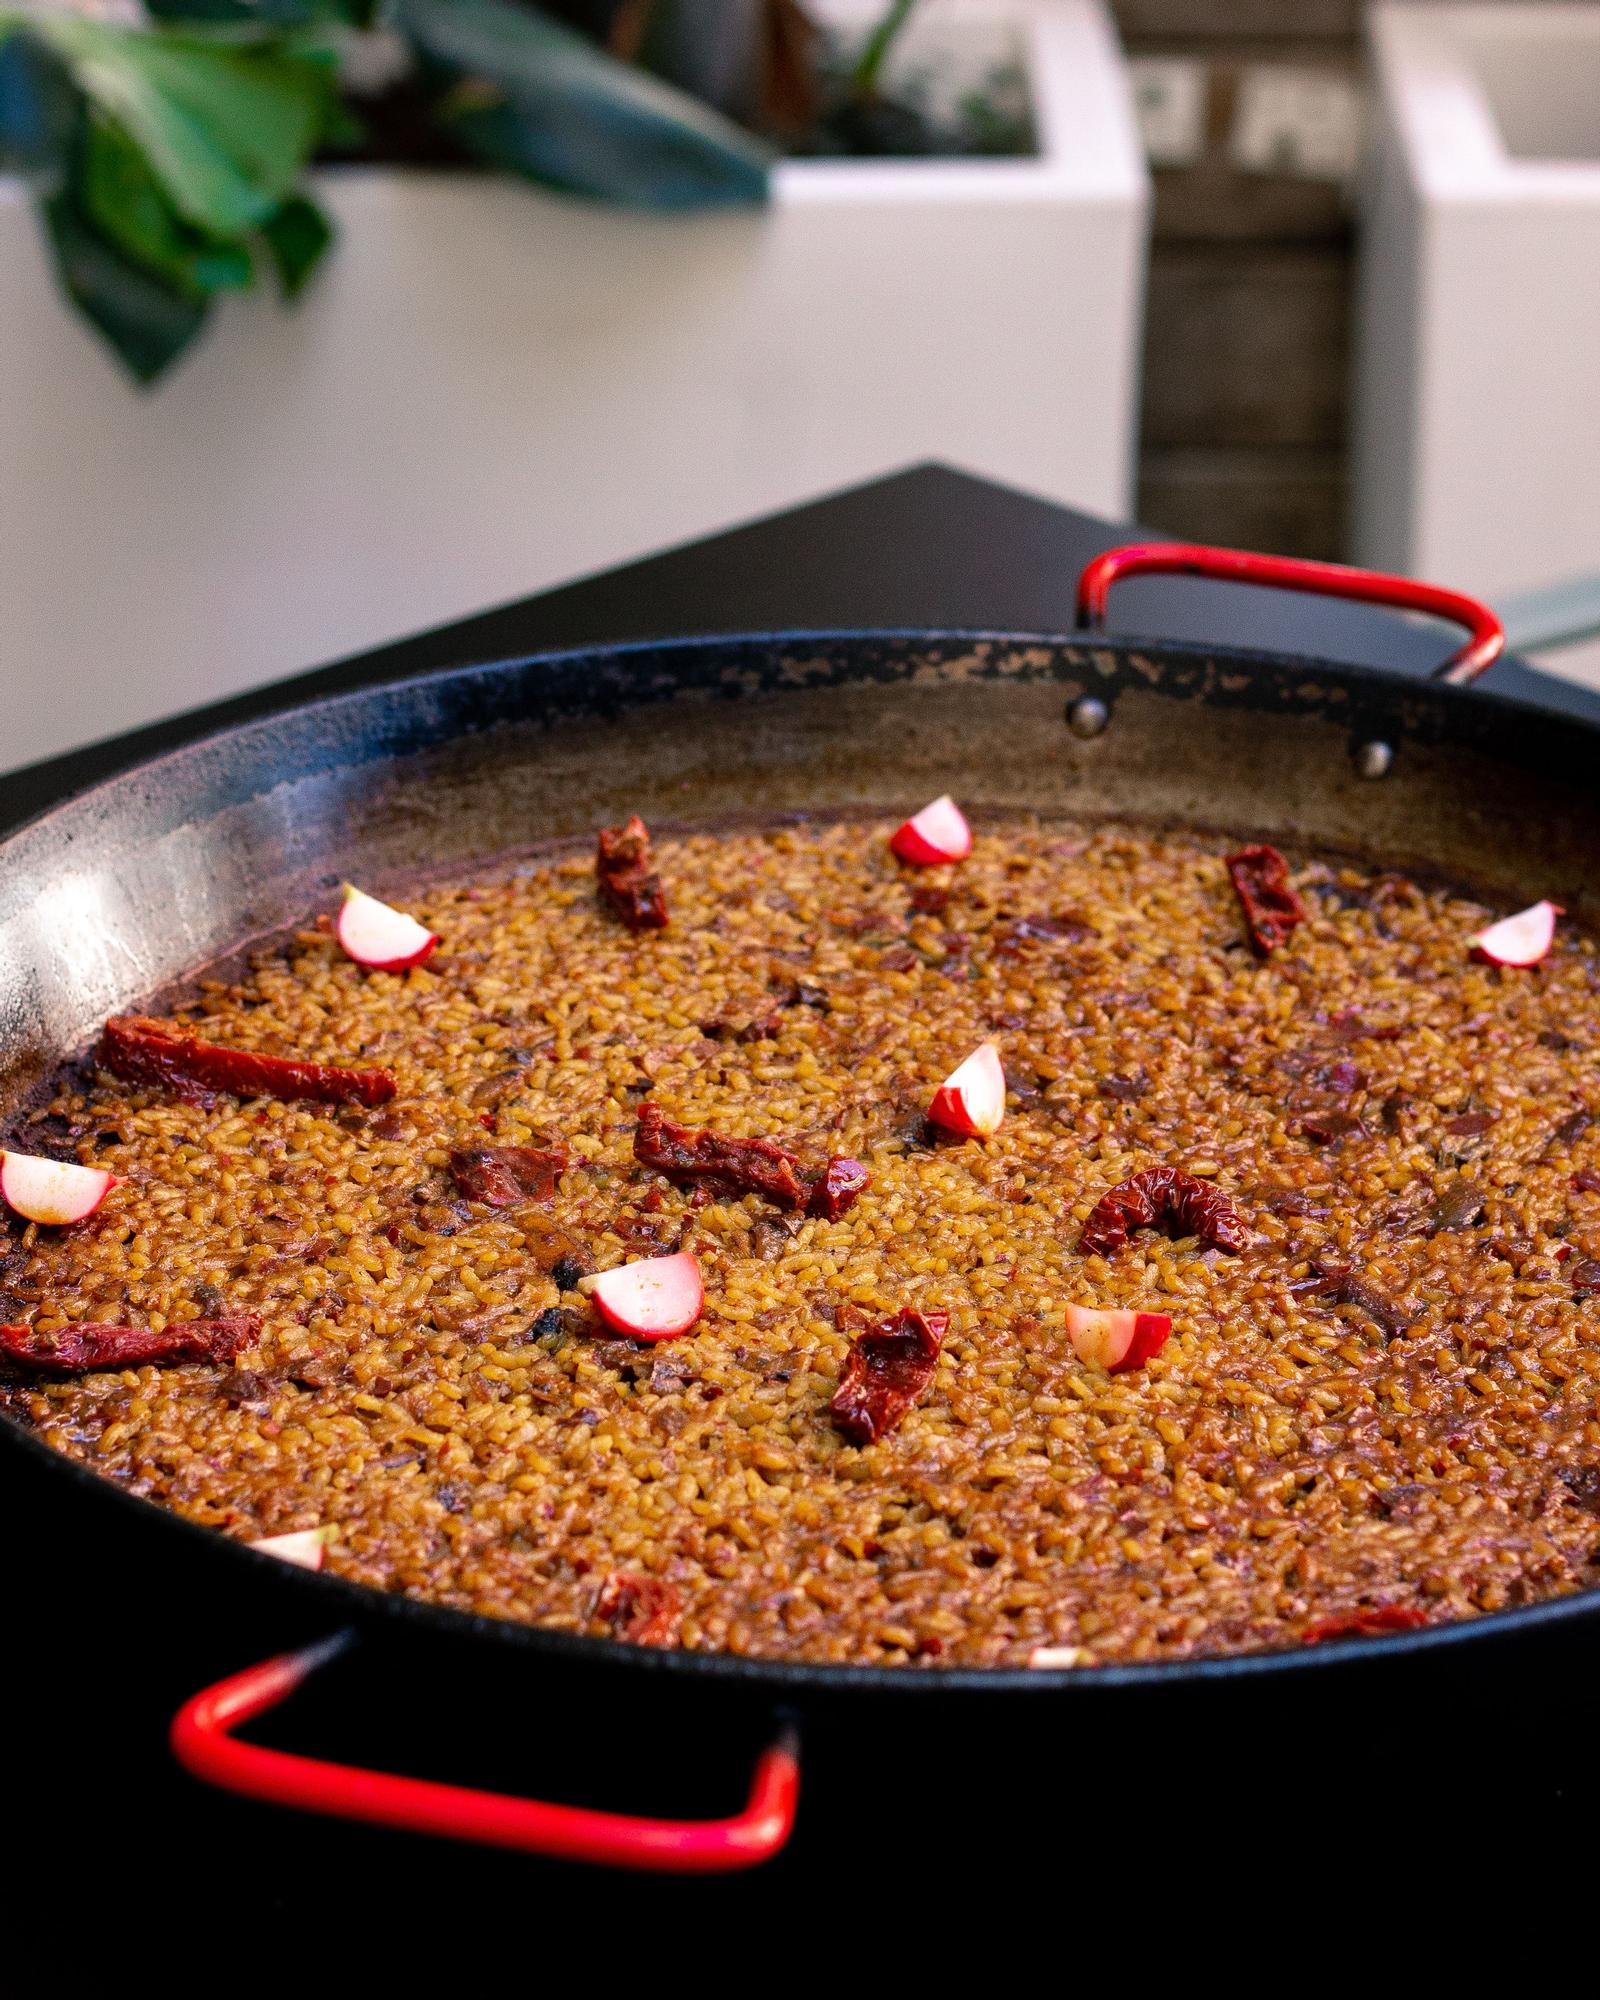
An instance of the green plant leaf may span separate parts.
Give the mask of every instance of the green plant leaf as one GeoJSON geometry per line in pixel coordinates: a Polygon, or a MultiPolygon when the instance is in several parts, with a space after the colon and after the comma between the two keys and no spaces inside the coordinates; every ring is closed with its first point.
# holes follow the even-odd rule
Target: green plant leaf
{"type": "Polygon", "coordinates": [[[263,235],[277,271],[283,297],[292,300],[299,295],[334,238],[333,228],[320,208],[305,196],[291,196],[263,226],[263,235]]]}
{"type": "Polygon", "coordinates": [[[123,30],[75,16],[37,16],[35,30],[66,58],[78,88],[136,143],[174,205],[192,225],[214,236],[237,236],[262,225],[285,199],[317,143],[334,100],[336,79],[330,62],[261,48],[214,43],[170,32],[123,30]]]}
{"type": "Polygon", "coordinates": [[[59,185],[66,177],[79,124],[81,103],[65,64],[54,51],[7,17],[0,15],[0,172],[13,173],[45,185],[59,185]]]}
{"type": "Polygon", "coordinates": [[[248,289],[255,275],[248,252],[242,242],[209,237],[186,222],[167,197],[139,150],[121,129],[96,110],[91,112],[85,127],[77,191],[82,208],[99,233],[146,270],[166,278],[177,290],[197,299],[220,289],[248,289]]]}
{"type": "Polygon", "coordinates": [[[763,201],[767,196],[772,149],[710,108],[644,72],[623,64],[534,9],[501,0],[396,0],[398,27],[412,39],[439,94],[435,113],[467,146],[495,163],[550,185],[637,206],[678,209],[763,201]]]}
{"type": "Polygon", "coordinates": [[[207,301],[184,295],[126,258],[116,246],[104,239],[79,209],[70,192],[61,191],[40,204],[61,283],[79,309],[104,336],[136,379],[147,384],[160,376],[201,330],[208,308],[207,301]]]}

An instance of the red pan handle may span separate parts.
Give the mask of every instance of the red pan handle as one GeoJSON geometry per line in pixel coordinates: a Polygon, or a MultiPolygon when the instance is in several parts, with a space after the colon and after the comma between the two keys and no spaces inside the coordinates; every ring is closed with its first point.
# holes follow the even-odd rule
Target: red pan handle
{"type": "Polygon", "coordinates": [[[349,1634],[266,1660],[210,1686],[187,1701],[173,1720],[169,1742],[178,1761],[191,1775],[220,1788],[280,1806],[567,1860],[654,1872],[715,1873],[749,1868],[776,1856],[790,1837],[798,1804],[799,1769],[796,1739],[787,1731],[758,1758],[744,1808],[726,1820],[678,1821],[626,1816],[425,1781],[293,1754],[235,1740],[230,1731],[271,1710],[349,1643],[349,1634]]]}
{"type": "Polygon", "coordinates": [[[1077,624],[1081,630],[1102,626],[1111,584],[1118,579],[1137,574],[1185,574],[1352,599],[1378,605],[1423,612],[1464,626],[1470,635],[1465,643],[1433,672],[1431,679],[1462,685],[1477,679],[1502,652],[1505,632],[1491,608],[1470,596],[1406,578],[1339,565],[1187,543],[1147,543],[1118,546],[1092,559],[1080,575],[1077,592],[1077,624]]]}

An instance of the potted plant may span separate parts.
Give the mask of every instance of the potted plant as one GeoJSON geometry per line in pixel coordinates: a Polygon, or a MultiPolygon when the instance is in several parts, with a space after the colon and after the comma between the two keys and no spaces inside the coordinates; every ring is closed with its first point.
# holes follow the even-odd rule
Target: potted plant
{"type": "Polygon", "coordinates": [[[514,0],[176,0],[20,9],[0,3],[0,363],[0,668],[35,691],[5,762],[207,697],[916,458],[939,455],[1108,510],[1128,492],[1146,191],[1116,45],[1097,0],[751,0],[556,0],[561,15],[514,0]]]}

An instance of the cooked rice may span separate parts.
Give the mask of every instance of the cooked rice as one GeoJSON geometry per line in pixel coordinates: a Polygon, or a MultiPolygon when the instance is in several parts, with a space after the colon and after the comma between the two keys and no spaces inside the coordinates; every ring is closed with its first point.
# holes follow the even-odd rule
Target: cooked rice
{"type": "Polygon", "coordinates": [[[1265,963],[1249,950],[1218,842],[1049,824],[990,825],[959,869],[906,872],[887,853],[888,821],[657,836],[672,928],[634,935],[598,903],[589,854],[559,851],[389,893],[445,939],[433,962],[404,976],[361,971],[320,927],[257,955],[237,982],[204,984],[189,1020],[214,1041],[395,1071],[400,1095],[377,1113],[224,1097],[208,1108],[73,1072],[10,1143],[108,1166],[128,1179],[89,1222],[57,1233],[12,1221],[0,1265],[0,1319],[154,1322],[259,1309],[265,1335],[234,1369],[192,1364],[5,1385],[0,1403],[55,1446],[128,1488],[242,1540],[327,1524],[329,1569],[372,1586],[557,1629],[595,1632],[602,1580],[618,1570],[669,1578],[682,1598],[681,1645],[817,1661],[1023,1664],[1042,1646],[1089,1664],[1234,1651],[1290,1642],[1312,1622],[1386,1604],[1455,1619],[1593,1584],[1600,1531],[1600,1304],[1574,1295],[1575,1261],[1600,1248],[1600,1197],[1571,1183],[1600,1160],[1600,1132],[1553,1137],[1574,1110],[1599,1110],[1600,954],[1569,927],[1541,967],[1506,972],[1471,961],[1467,940],[1491,913],[1464,896],[1335,864],[1296,868],[1311,918],[1265,963]],[[676,1119],[865,1161],[873,1185],[842,1221],[786,1219],[754,1197],[695,1202],[631,1159],[635,1115],[646,1089],[676,1119]],[[683,1244],[702,1259],[708,1305],[689,1336],[652,1347],[611,1336],[549,1278],[553,1222],[602,1266],[683,1244]],[[952,1315],[934,1386],[894,1433],[861,1450],[840,1438],[826,1410],[853,1332],[907,1304],[952,1315]],[[1155,1162],[1211,1177],[1238,1197],[1257,1242],[1238,1258],[1145,1232],[1113,1259],[1077,1255],[1079,1227],[1106,1187],[1155,1162]],[[552,1206],[494,1211],[459,1200],[445,1167],[451,1146],[561,1145],[572,1158],[552,1206]],[[920,1116],[944,1075],[984,1037],[998,1041],[1012,1090],[1005,1125],[990,1141],[937,1139],[920,1116]],[[1113,1379],[1076,1359],[1062,1322],[1068,1302],[1169,1309],[1174,1335],[1148,1367],[1113,1379]],[[1366,1310],[1305,1289],[1330,1254],[1415,1319],[1389,1339],[1366,1310]],[[1465,1176],[1485,1197],[1475,1224],[1435,1228],[1431,1199],[1465,1176]],[[1356,1112],[1369,1134],[1318,1146],[1301,1129],[1308,1104],[1356,1112]],[[1014,919],[1067,913],[1094,933],[1019,939],[1014,919]],[[799,985],[827,998],[782,1006],[769,1039],[736,1034],[799,985]],[[1272,1214],[1261,1189],[1306,1191],[1313,1215],[1272,1214]],[[1398,1038],[1341,1040],[1345,1009],[1398,1038]],[[948,910],[915,912],[910,893],[944,886],[948,910]],[[1478,1138],[1444,1129],[1474,1110],[1493,1118],[1478,1138]]]}

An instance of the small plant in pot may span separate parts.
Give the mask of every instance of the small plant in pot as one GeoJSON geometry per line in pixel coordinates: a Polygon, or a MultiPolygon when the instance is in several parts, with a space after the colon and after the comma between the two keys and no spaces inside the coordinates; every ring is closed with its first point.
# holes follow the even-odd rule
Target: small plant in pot
{"type": "Polygon", "coordinates": [[[663,210],[763,203],[782,155],[1025,154],[1033,144],[1020,77],[999,72],[953,100],[915,73],[891,76],[889,64],[916,0],[892,0],[868,31],[848,40],[820,29],[793,0],[376,0],[92,0],[0,6],[0,170],[23,174],[31,185],[64,291],[141,382],[155,381],[196,338],[217,296],[274,281],[287,300],[299,295],[332,243],[332,228],[305,184],[313,163],[346,160],[500,170],[579,197],[663,210]]]}

